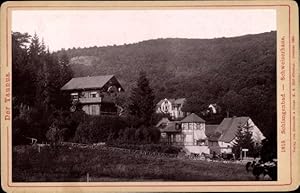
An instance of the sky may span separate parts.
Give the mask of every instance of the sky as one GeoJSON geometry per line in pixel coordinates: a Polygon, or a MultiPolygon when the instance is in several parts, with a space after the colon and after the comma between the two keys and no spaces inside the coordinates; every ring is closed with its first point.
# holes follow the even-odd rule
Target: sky
{"type": "Polygon", "coordinates": [[[187,10],[14,10],[12,13],[12,31],[32,34],[36,33],[39,37],[44,39],[45,44],[49,46],[50,51],[56,51],[62,48],[66,49],[71,48],[115,45],[119,45],[139,42],[145,40],[161,38],[197,38],[202,39],[222,37],[230,37],[267,32],[276,30],[276,10],[272,9],[201,9],[189,10],[187,10]]]}

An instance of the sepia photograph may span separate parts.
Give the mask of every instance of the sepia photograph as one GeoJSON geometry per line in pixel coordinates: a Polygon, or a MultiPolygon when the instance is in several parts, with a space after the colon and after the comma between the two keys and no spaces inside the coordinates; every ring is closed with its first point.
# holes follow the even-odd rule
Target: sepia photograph
{"type": "Polygon", "coordinates": [[[12,164],[12,182],[61,181],[227,181],[277,180],[276,101],[276,11],[271,9],[217,10],[39,10],[25,11],[17,10],[12,12],[12,109],[12,141],[13,145],[12,164]]]}
{"type": "Polygon", "coordinates": [[[288,5],[267,3],[261,5],[225,3],[190,3],[160,2],[152,4],[144,2],[135,4],[131,2],[117,3],[50,3],[16,4],[11,2],[1,6],[1,68],[1,154],[2,186],[8,190],[39,190],[50,190],[65,191],[73,190],[80,191],[97,190],[118,191],[122,187],[122,191],[203,191],[212,188],[223,191],[239,187],[254,190],[259,185],[268,188],[293,188],[298,182],[296,162],[299,158],[297,152],[299,135],[296,131],[297,123],[296,114],[299,105],[296,100],[297,84],[299,38],[293,25],[292,15],[298,13],[295,4],[288,5]]]}
{"type": "Polygon", "coordinates": [[[12,10],[12,26],[11,30],[12,54],[12,182],[59,182],[172,181],[277,181],[276,63],[276,10],[270,9],[197,9],[194,10],[12,10]]]}

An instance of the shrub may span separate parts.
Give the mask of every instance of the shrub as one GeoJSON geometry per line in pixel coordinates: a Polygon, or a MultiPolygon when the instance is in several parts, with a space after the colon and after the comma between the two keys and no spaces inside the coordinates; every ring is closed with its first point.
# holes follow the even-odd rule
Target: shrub
{"type": "Polygon", "coordinates": [[[14,119],[12,124],[13,136],[14,145],[20,143],[18,144],[23,144],[23,142],[17,142],[17,138],[19,139],[21,138],[30,137],[38,139],[38,141],[42,141],[45,140],[46,136],[45,135],[49,126],[49,113],[45,111],[42,107],[38,108],[32,108],[28,106],[20,106],[19,109],[19,113],[14,119]]]}
{"type": "Polygon", "coordinates": [[[123,130],[120,130],[118,139],[116,141],[119,143],[138,144],[143,144],[158,143],[160,139],[160,131],[156,128],[146,127],[136,128],[128,127],[123,130]]]}
{"type": "Polygon", "coordinates": [[[139,150],[151,152],[165,153],[170,154],[177,154],[182,150],[180,149],[182,148],[169,145],[159,144],[139,144],[117,143],[110,143],[107,145],[114,147],[122,148],[126,149],[139,150]]]}
{"type": "Polygon", "coordinates": [[[86,116],[84,120],[79,124],[77,128],[74,136],[73,141],[81,143],[89,143],[106,142],[109,140],[115,140],[119,138],[119,134],[122,134],[119,131],[127,126],[126,122],[121,117],[111,116],[86,116]]]}

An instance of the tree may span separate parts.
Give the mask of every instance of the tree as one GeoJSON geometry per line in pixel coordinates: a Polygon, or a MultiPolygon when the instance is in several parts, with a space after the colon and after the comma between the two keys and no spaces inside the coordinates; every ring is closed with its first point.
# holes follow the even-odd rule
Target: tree
{"type": "Polygon", "coordinates": [[[59,57],[59,64],[61,68],[61,80],[62,84],[64,84],[70,80],[73,76],[73,73],[70,67],[70,61],[68,56],[65,50],[63,48],[62,53],[59,57]]]}
{"type": "Polygon", "coordinates": [[[236,134],[236,136],[233,147],[233,152],[237,158],[241,156],[240,154],[242,149],[248,149],[248,150],[247,154],[251,156],[254,152],[254,143],[252,137],[251,127],[248,122],[247,122],[245,126],[240,126],[236,134]]]}
{"type": "MultiPolygon", "coordinates": [[[[29,65],[28,49],[27,45],[29,44],[30,40],[30,36],[26,33],[23,34],[18,32],[12,32],[12,68],[13,74],[12,72],[13,80],[12,84],[13,102],[13,107],[18,108],[19,105],[24,104],[30,105],[33,104],[34,100],[35,91],[34,86],[34,76],[32,71],[29,65]]],[[[13,114],[14,118],[18,113],[18,109],[17,108],[13,114]]]]}
{"type": "Polygon", "coordinates": [[[43,104],[43,88],[45,84],[44,81],[47,81],[44,77],[45,64],[44,63],[44,45],[41,45],[41,43],[37,34],[35,33],[33,37],[31,39],[31,43],[30,43],[28,55],[29,59],[29,67],[33,74],[34,88],[35,94],[34,99],[35,105],[38,105],[43,104]]]}
{"type": "Polygon", "coordinates": [[[155,97],[151,88],[145,72],[140,72],[139,78],[138,78],[136,87],[132,89],[131,96],[129,97],[130,101],[129,108],[129,115],[133,117],[134,125],[135,126],[139,126],[143,125],[145,126],[149,126],[151,125],[153,120],[153,116],[155,112],[155,105],[154,101],[155,97]]]}
{"type": "MultiPolygon", "coordinates": [[[[39,140],[45,140],[46,134],[46,128],[49,128],[51,122],[48,120],[50,115],[57,109],[62,109],[69,104],[67,100],[62,100],[66,98],[59,89],[72,77],[72,72],[69,65],[69,60],[66,54],[62,55],[61,59],[54,53],[50,53],[50,52],[43,40],[41,41],[36,33],[32,38],[26,33],[12,32],[12,54],[13,88],[13,96],[12,100],[13,112],[13,134],[35,137],[39,140]],[[28,109],[28,113],[24,116],[24,109],[28,109]]],[[[50,130],[55,132],[55,129],[50,130]]]]}
{"type": "Polygon", "coordinates": [[[230,90],[223,96],[220,102],[222,103],[225,108],[228,116],[230,114],[235,116],[237,115],[241,115],[245,114],[244,109],[245,104],[247,104],[243,97],[244,96],[242,96],[234,91],[235,90],[230,90]]]}

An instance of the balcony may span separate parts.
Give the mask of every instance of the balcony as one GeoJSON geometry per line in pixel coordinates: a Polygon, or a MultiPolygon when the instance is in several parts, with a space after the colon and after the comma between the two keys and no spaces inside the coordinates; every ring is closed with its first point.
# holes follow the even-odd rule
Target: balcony
{"type": "Polygon", "coordinates": [[[102,97],[96,97],[92,98],[79,98],[79,103],[83,104],[92,103],[101,103],[102,101],[102,97]]]}

